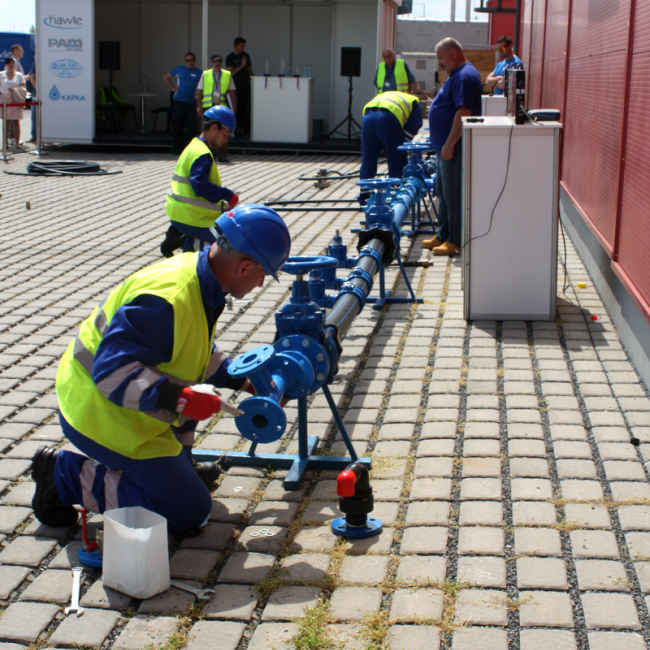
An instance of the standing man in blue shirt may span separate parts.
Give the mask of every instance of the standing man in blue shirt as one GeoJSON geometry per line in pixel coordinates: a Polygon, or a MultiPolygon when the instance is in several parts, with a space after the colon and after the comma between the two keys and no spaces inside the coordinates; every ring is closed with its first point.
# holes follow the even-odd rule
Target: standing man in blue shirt
{"type": "Polygon", "coordinates": [[[488,77],[485,83],[486,88],[494,88],[494,95],[503,95],[505,71],[510,68],[523,69],[523,62],[513,52],[512,43],[512,39],[504,35],[497,40],[497,49],[501,59],[493,71],[488,77]]]}
{"type": "Polygon", "coordinates": [[[429,117],[431,146],[436,153],[437,172],[436,177],[436,193],[439,199],[438,220],[439,226],[435,236],[431,239],[423,241],[423,246],[433,250],[435,255],[455,255],[460,252],[462,227],[461,200],[462,168],[461,152],[462,118],[469,116],[480,116],[482,112],[481,100],[482,84],[480,75],[474,66],[466,59],[461,45],[454,38],[444,38],[436,47],[436,55],[441,66],[450,75],[438,92],[430,108],[429,117]]]}
{"type": "Polygon", "coordinates": [[[188,142],[195,137],[197,129],[197,116],[195,100],[197,86],[201,78],[201,70],[196,69],[196,56],[189,51],[185,56],[185,66],[178,66],[165,74],[163,78],[166,84],[174,94],[173,101],[173,118],[172,122],[173,130],[173,153],[180,154],[188,142]],[[183,126],[189,132],[184,141],[183,134],[183,126]]]}

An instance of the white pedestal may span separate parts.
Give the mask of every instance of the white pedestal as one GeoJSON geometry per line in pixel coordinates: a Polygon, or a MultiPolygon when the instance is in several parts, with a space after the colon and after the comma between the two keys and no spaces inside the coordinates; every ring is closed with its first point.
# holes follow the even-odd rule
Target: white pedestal
{"type": "Polygon", "coordinates": [[[496,96],[482,95],[482,116],[506,116],[507,98],[503,95],[494,95],[496,96]]]}
{"type": "Polygon", "coordinates": [[[263,142],[280,142],[307,143],[311,140],[313,115],[313,79],[305,77],[267,77],[262,77],[252,77],[252,93],[251,140],[263,142]]]}
{"type": "Polygon", "coordinates": [[[517,125],[508,117],[486,117],[482,123],[463,123],[463,189],[462,200],[463,228],[462,243],[464,299],[464,317],[468,320],[556,320],[557,269],[557,194],[558,188],[557,165],[559,132],[563,125],[557,122],[517,125]],[[496,208],[507,174],[507,183],[496,208]]]}

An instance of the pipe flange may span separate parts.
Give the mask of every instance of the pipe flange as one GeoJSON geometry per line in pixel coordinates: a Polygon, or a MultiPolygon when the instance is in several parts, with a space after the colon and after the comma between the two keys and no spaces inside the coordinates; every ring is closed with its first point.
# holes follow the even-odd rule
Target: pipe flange
{"type": "Polygon", "coordinates": [[[245,378],[258,372],[272,363],[275,355],[275,351],[272,345],[262,345],[246,353],[242,354],[233,361],[228,368],[228,374],[234,378],[245,378]]]}
{"type": "Polygon", "coordinates": [[[382,259],[383,266],[387,266],[392,263],[395,258],[395,254],[397,247],[394,231],[389,227],[379,224],[374,224],[359,233],[359,238],[357,246],[358,252],[373,239],[379,239],[385,244],[385,250],[382,259]]]}
{"type": "Polygon", "coordinates": [[[311,380],[306,382],[306,386],[299,391],[296,386],[286,384],[285,395],[291,399],[296,399],[313,394],[325,383],[329,373],[329,364],[327,351],[321,343],[311,336],[304,334],[296,334],[280,337],[273,346],[277,355],[289,355],[294,361],[298,359],[304,360],[303,372],[308,373],[311,380]]]}
{"type": "Polygon", "coordinates": [[[240,403],[238,408],[244,412],[234,420],[241,435],[255,443],[266,444],[276,441],[281,437],[286,429],[287,423],[286,415],[282,406],[269,397],[255,396],[247,399],[240,403]]]}

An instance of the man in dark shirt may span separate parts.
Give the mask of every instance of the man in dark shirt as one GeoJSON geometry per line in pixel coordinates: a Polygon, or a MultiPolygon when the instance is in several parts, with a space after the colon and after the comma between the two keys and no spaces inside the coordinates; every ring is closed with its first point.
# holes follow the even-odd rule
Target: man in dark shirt
{"type": "Polygon", "coordinates": [[[234,41],[234,50],[226,58],[226,69],[231,71],[235,85],[237,100],[237,113],[238,135],[248,135],[250,132],[251,108],[251,89],[250,78],[253,74],[252,63],[249,55],[244,51],[247,41],[241,37],[237,37],[234,41]]]}
{"type": "Polygon", "coordinates": [[[461,46],[454,38],[445,38],[436,47],[436,55],[440,64],[449,76],[437,94],[430,108],[429,116],[431,145],[436,154],[437,171],[436,176],[436,193],[439,200],[438,220],[439,226],[436,235],[431,239],[423,241],[423,246],[432,250],[437,255],[454,255],[460,252],[462,225],[461,202],[462,168],[461,152],[462,117],[482,115],[481,97],[482,87],[480,74],[465,57],[461,46]]]}

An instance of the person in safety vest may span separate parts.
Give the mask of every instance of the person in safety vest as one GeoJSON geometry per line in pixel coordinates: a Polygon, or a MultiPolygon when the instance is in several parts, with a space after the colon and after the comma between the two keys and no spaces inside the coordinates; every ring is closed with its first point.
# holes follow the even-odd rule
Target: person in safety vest
{"type": "Polygon", "coordinates": [[[387,48],[382,51],[382,57],[383,61],[379,64],[375,77],[374,84],[376,86],[378,94],[388,91],[396,91],[412,93],[415,85],[415,77],[406,63],[403,59],[396,59],[395,52],[391,49],[387,48]]]}
{"type": "MultiPolygon", "coordinates": [[[[390,91],[377,96],[364,107],[363,111],[361,145],[362,159],[360,170],[360,180],[368,179],[376,177],[378,159],[383,148],[386,154],[389,174],[390,177],[401,178],[403,169],[407,162],[406,152],[399,151],[398,147],[415,136],[423,125],[423,112],[417,97],[402,92],[390,91]]],[[[363,206],[370,193],[362,191],[359,195],[359,200],[363,206]]]]}
{"type": "MultiPolygon", "coordinates": [[[[219,53],[211,56],[212,68],[204,71],[197,87],[197,112],[201,116],[212,107],[221,105],[230,108],[236,116],[237,110],[237,103],[234,80],[230,71],[222,70],[223,58],[219,53]]],[[[218,162],[228,162],[228,138],[217,152],[218,162]]]]}
{"type": "Polygon", "coordinates": [[[170,533],[180,539],[198,534],[211,511],[212,502],[209,488],[221,471],[215,463],[192,464],[192,447],[196,424],[223,410],[234,415],[242,413],[221,399],[215,387],[252,391],[248,380],[232,379],[226,372],[231,362],[213,341],[217,323],[229,294],[238,299],[262,285],[267,274],[275,278],[290,254],[291,240],[288,227],[273,209],[249,203],[219,217],[213,225],[216,242],[198,252],[182,254],[139,270],[114,289],[83,323],[62,358],[57,372],[56,387],[63,433],[82,454],[40,446],[32,460],[32,476],[36,485],[32,504],[36,517],[44,524],[56,527],[72,526],[77,520],[76,504],[99,513],[118,507],[142,506],[167,518],[170,533]]]}
{"type": "Polygon", "coordinates": [[[198,250],[215,241],[211,228],[223,209],[232,209],[239,201],[238,195],[231,190],[221,186],[221,179],[213,153],[227,140],[228,134],[234,131],[236,124],[235,114],[228,108],[223,106],[216,106],[207,110],[204,116],[204,125],[201,135],[193,139],[178,159],[172,178],[171,187],[166,198],[166,213],[171,223],[160,249],[164,257],[171,257],[176,249],[182,247],[183,252],[198,250]]]}

